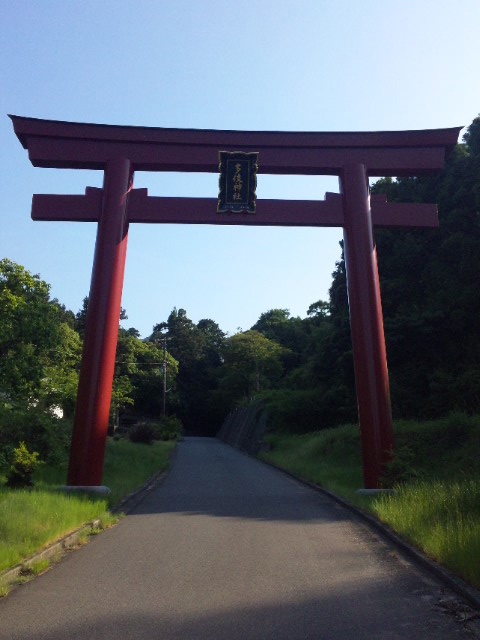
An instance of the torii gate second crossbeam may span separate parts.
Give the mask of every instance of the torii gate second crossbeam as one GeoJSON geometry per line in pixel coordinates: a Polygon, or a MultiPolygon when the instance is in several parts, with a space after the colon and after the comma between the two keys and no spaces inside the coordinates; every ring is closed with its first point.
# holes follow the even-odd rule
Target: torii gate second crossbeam
{"type": "Polygon", "coordinates": [[[301,226],[343,226],[356,387],[362,447],[364,488],[379,488],[382,473],[393,449],[393,434],[385,343],[373,226],[432,228],[438,226],[436,205],[387,203],[385,196],[369,196],[368,177],[429,175],[442,169],[446,155],[456,143],[461,128],[415,131],[338,133],[296,132],[254,132],[130,127],[64,122],[11,116],[15,132],[34,166],[57,168],[86,168],[104,171],[104,189],[87,188],[84,196],[33,195],[32,219],[98,222],[98,228],[69,465],[68,484],[75,487],[98,487],[101,483],[112,387],[129,222],[301,226]],[[147,189],[133,189],[133,171],[167,171],[216,172],[218,168],[218,151],[238,151],[259,153],[259,173],[339,176],[342,194],[326,194],[325,200],[313,201],[258,200],[255,215],[217,213],[217,198],[165,198],[148,196],[147,189]]]}

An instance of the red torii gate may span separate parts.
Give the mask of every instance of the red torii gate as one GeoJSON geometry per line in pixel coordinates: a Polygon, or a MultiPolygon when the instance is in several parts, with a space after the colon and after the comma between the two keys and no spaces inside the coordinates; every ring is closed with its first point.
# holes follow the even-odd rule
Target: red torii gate
{"type": "Polygon", "coordinates": [[[387,364],[373,225],[388,227],[438,227],[437,205],[387,203],[385,196],[369,196],[368,177],[429,175],[442,169],[446,155],[456,144],[461,127],[418,131],[337,133],[331,132],[255,132],[136,127],[75,123],[11,116],[16,134],[35,167],[104,170],[104,189],[87,188],[84,196],[33,195],[32,216],[34,220],[98,222],[98,227],[67,482],[73,487],[101,486],[104,454],[111,397],[129,222],[301,226],[343,226],[349,303],[356,387],[363,456],[364,488],[378,488],[382,471],[394,448],[387,364]],[[338,175],[342,194],[327,193],[325,200],[311,201],[257,200],[256,215],[241,213],[217,214],[217,198],[168,198],[148,196],[147,189],[133,189],[133,170],[151,171],[218,172],[218,152],[222,151],[259,152],[259,173],[274,174],[338,175]]]}

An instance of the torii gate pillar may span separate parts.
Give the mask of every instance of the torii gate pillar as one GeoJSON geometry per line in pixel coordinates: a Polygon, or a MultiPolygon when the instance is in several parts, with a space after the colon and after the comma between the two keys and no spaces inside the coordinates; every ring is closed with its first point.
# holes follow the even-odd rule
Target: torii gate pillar
{"type": "Polygon", "coordinates": [[[104,183],[102,209],[98,227],[89,298],[83,351],[73,429],[68,477],[68,486],[101,486],[103,463],[111,400],[125,264],[128,234],[127,200],[133,177],[131,162],[123,157],[107,161],[104,173],[104,183]]]}
{"type": "Polygon", "coordinates": [[[386,464],[390,459],[394,443],[386,353],[379,281],[373,231],[367,173],[364,164],[350,164],[345,166],[340,181],[344,202],[344,249],[346,268],[352,342],[358,410],[362,444],[364,488],[369,489],[377,488],[379,479],[386,464]]]}

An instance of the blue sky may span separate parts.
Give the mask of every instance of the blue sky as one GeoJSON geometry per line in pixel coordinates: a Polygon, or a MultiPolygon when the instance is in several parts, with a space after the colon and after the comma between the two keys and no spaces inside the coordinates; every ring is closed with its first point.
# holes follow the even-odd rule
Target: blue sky
{"type": "MultiPolygon", "coordinates": [[[[85,186],[102,186],[101,172],[33,168],[13,132],[7,113],[60,120],[168,127],[319,131],[415,129],[468,125],[480,111],[480,85],[478,81],[480,4],[477,0],[412,0],[222,1],[0,0],[2,31],[0,45],[0,169],[3,180],[0,195],[0,256],[15,260],[50,283],[52,295],[76,312],[89,288],[96,229],[94,224],[34,222],[29,219],[32,193],[83,193],[85,186]]],[[[227,332],[249,328],[263,311],[279,306],[303,317],[310,303],[327,298],[332,272],[340,253],[341,230],[157,225],[130,225],[123,303],[130,318],[123,324],[137,327],[144,336],[175,307],[184,307],[194,321],[210,316],[227,332]]],[[[147,187],[152,195],[216,197],[219,178],[213,174],[136,174],[135,187],[147,187]]],[[[338,190],[336,178],[260,175],[257,190],[258,197],[320,199],[326,190],[338,190]]]]}

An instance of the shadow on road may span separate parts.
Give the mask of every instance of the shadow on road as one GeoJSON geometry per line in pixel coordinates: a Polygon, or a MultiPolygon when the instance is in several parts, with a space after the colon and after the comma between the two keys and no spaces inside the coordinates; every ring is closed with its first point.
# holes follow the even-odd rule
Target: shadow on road
{"type": "Polygon", "coordinates": [[[251,519],[264,521],[325,522],[351,520],[350,515],[331,500],[316,493],[261,462],[245,455],[213,438],[187,438],[178,447],[173,465],[164,483],[158,490],[147,496],[131,515],[174,513],[185,515],[204,515],[223,518],[251,519]]]}
{"type": "MultiPolygon", "coordinates": [[[[347,585],[352,589],[350,593],[340,592],[336,596],[313,598],[300,598],[296,601],[239,606],[218,611],[203,611],[200,603],[192,602],[191,613],[181,617],[174,607],[167,613],[159,602],[159,614],[153,613],[155,605],[151,602],[145,604],[144,610],[125,611],[125,603],[121,610],[109,612],[100,617],[89,616],[88,611],[82,620],[60,624],[53,621],[33,634],[24,631],[20,622],[18,634],[8,635],[8,640],[235,640],[450,640],[467,637],[461,625],[439,615],[432,603],[426,606],[418,600],[417,610],[411,610],[411,603],[396,604],[396,611],[386,616],[385,600],[389,597],[388,586],[381,582],[376,587],[368,586],[361,580],[358,585],[347,585]]],[[[7,639],[0,630],[0,639],[7,639]]]]}

